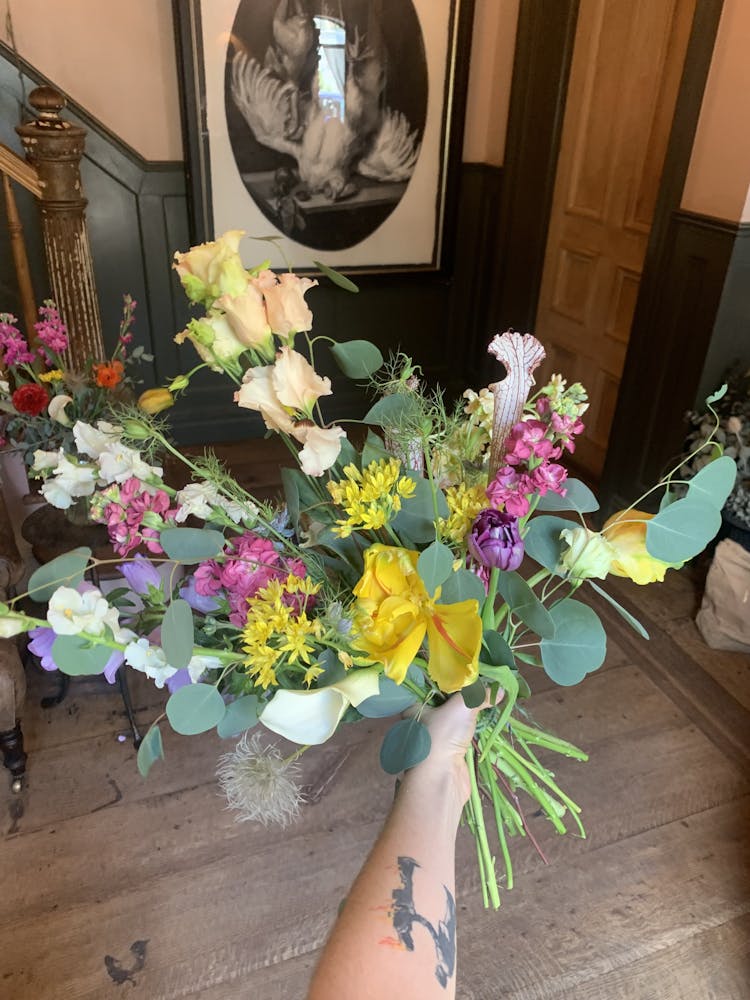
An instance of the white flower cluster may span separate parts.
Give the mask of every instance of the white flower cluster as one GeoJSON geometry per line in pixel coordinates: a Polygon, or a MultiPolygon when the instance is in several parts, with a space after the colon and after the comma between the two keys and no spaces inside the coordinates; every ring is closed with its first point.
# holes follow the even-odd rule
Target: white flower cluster
{"type": "Polygon", "coordinates": [[[222,496],[214,484],[205,481],[200,483],[191,483],[177,493],[175,499],[178,509],[174,520],[178,523],[183,523],[188,517],[192,515],[205,520],[211,520],[214,512],[212,508],[222,509],[234,523],[238,524],[242,521],[249,525],[255,523],[258,513],[258,507],[250,502],[243,504],[234,502],[222,496]]]}

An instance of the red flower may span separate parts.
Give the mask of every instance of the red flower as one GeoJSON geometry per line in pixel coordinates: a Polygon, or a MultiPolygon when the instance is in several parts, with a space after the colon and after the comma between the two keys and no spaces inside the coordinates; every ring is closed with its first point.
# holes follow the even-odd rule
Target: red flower
{"type": "Polygon", "coordinates": [[[14,406],[18,412],[33,416],[39,415],[47,406],[50,398],[47,390],[42,386],[36,383],[29,383],[21,386],[14,391],[11,398],[14,406]]]}

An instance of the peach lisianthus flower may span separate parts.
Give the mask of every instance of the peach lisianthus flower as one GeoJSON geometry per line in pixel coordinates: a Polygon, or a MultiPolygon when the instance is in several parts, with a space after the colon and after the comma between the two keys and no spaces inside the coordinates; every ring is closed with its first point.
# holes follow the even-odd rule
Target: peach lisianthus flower
{"type": "Polygon", "coordinates": [[[273,338],[267,316],[263,295],[251,281],[240,295],[224,295],[216,300],[215,305],[223,311],[230,326],[238,340],[244,345],[256,351],[268,361],[273,360],[273,338]]]}
{"type": "Polygon", "coordinates": [[[311,417],[313,406],[320,396],[332,394],[330,378],[319,376],[304,356],[288,347],[282,347],[277,354],[271,377],[276,394],[283,405],[311,417]]]}
{"type": "Polygon", "coordinates": [[[309,331],[312,327],[313,318],[312,313],[304,299],[305,293],[311,288],[317,285],[317,281],[288,272],[282,273],[277,277],[271,270],[263,270],[254,282],[264,295],[269,323],[273,332],[280,337],[290,337],[299,332],[309,331]]]}
{"type": "Polygon", "coordinates": [[[250,279],[239,255],[239,243],[245,234],[244,230],[230,230],[214,241],[190,248],[186,253],[176,252],[174,256],[174,267],[189,299],[193,302],[206,302],[210,304],[215,299],[225,294],[238,295],[244,291],[250,279]]]}
{"type": "Polygon", "coordinates": [[[218,313],[209,313],[205,318],[191,320],[186,328],[174,337],[175,343],[182,344],[186,339],[190,340],[201,358],[213,371],[221,372],[226,365],[233,369],[237,366],[239,371],[237,360],[246,348],[236,337],[227,319],[218,313]]]}
{"type": "Polygon", "coordinates": [[[267,429],[284,433],[291,433],[294,428],[293,414],[280,402],[271,378],[274,365],[250,367],[244,374],[241,387],[234,395],[235,402],[241,407],[260,412],[267,429]]]}
{"type": "Polygon", "coordinates": [[[342,441],[346,436],[346,432],[340,427],[336,425],[329,428],[322,428],[310,422],[306,421],[295,426],[293,430],[293,437],[304,446],[298,456],[302,470],[305,474],[314,477],[320,476],[334,465],[340,453],[342,441]]]}

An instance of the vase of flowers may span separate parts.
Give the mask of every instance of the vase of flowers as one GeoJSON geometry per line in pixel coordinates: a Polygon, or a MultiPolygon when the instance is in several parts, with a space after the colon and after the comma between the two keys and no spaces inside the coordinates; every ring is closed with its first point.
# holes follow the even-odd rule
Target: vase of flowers
{"type": "MultiPolygon", "coordinates": [[[[305,298],[318,281],[269,270],[267,261],[248,270],[239,256],[240,231],[176,255],[176,269],[199,314],[176,339],[193,343],[204,366],[227,378],[236,406],[258,412],[270,432],[283,436],[295,465],[282,471],[284,497],[267,503],[246,492],[210,453],[201,458],[180,455],[156,413],[189,389],[193,369],[108,421],[73,424],[74,452],[38,452],[34,460],[50,501],[68,507],[77,496],[91,496],[92,517],[105,525],[136,605],[117,587],[109,597],[84,582],[84,573],[98,562],[86,548],[70,552],[31,576],[29,594],[48,603],[46,616],[30,617],[14,603],[0,609],[0,635],[29,631],[51,670],[114,677],[117,670],[135,669],[169,690],[164,713],[154,720],[137,753],[143,775],[164,755],[163,725],[188,736],[211,730],[240,743],[220,760],[219,778],[240,820],[291,822],[302,802],[294,781],[295,761],[332,737],[344,722],[392,718],[380,750],[381,766],[394,776],[429,755],[432,740],[421,714],[453,696],[480,710],[475,738],[466,756],[472,790],[464,817],[475,838],[484,905],[498,907],[501,886],[513,887],[512,838],[534,838],[534,823],[548,820],[559,833],[585,834],[579,806],[554,776],[559,754],[584,762],[588,754],[534,722],[525,707],[540,671],[560,685],[575,685],[604,663],[607,638],[594,601],[607,600],[642,638],[646,630],[603,586],[610,575],[650,585],[703,549],[720,527],[720,511],[735,481],[734,461],[722,456],[697,473],[680,500],[670,487],[677,468],[596,532],[585,520],[599,505],[586,485],[568,476],[564,461],[584,429],[586,391],[558,376],[537,388],[533,375],[545,352],[534,336],[508,332],[492,337],[488,348],[505,377],[450,404],[441,393],[423,389],[418,366],[401,354],[386,361],[374,343],[312,335],[313,316],[305,298]],[[369,383],[374,399],[363,421],[367,431],[355,447],[343,424],[325,420],[324,407],[333,385],[314,368],[320,351],[328,349],[345,376],[369,383]],[[190,471],[190,483],[177,490],[165,483],[158,453],[170,453],[190,471]],[[296,743],[299,749],[284,759],[259,733],[275,733],[296,743]],[[651,516],[639,507],[654,490],[663,496],[662,510],[651,516]]],[[[350,292],[357,286],[327,266],[321,273],[350,292]]]]}

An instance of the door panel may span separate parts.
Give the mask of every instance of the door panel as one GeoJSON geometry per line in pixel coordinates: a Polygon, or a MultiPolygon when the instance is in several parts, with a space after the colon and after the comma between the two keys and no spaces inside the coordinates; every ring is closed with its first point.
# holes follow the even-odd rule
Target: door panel
{"type": "Polygon", "coordinates": [[[673,113],[696,0],[581,0],[535,332],[549,353],[537,379],[539,384],[556,370],[587,385],[591,402],[586,431],[575,454],[579,464],[594,478],[600,474],[606,450],[673,113]]]}

